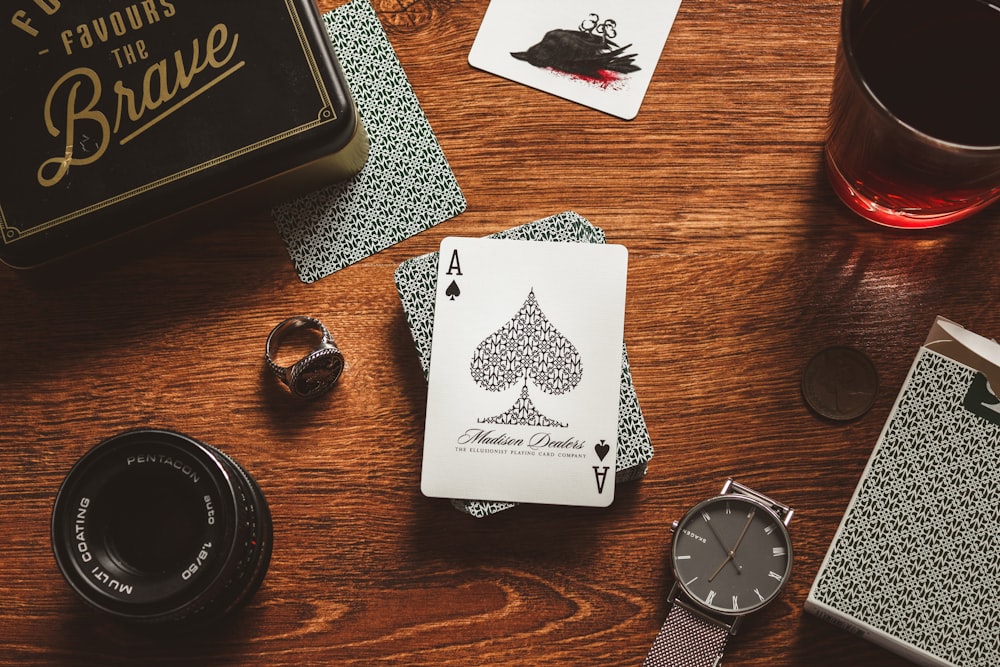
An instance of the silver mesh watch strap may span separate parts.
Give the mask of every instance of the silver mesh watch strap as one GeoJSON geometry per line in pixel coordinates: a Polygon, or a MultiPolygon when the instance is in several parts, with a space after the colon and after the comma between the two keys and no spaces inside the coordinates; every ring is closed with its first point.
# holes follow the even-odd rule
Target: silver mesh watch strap
{"type": "Polygon", "coordinates": [[[708,618],[688,608],[680,599],[674,599],[666,619],[653,644],[644,662],[642,667],[716,667],[720,664],[730,633],[730,626],[708,618]]]}

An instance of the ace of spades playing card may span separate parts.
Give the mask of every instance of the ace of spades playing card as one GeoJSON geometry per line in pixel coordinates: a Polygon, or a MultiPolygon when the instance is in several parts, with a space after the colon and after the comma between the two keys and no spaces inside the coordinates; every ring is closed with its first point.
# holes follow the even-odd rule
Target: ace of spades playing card
{"type": "Polygon", "coordinates": [[[469,62],[474,67],[628,120],[637,115],[682,0],[544,0],[491,0],[469,55],[469,62]]]}
{"type": "Polygon", "coordinates": [[[429,497],[604,507],[614,499],[628,250],[620,245],[448,237],[440,246],[420,490],[429,497]]]}

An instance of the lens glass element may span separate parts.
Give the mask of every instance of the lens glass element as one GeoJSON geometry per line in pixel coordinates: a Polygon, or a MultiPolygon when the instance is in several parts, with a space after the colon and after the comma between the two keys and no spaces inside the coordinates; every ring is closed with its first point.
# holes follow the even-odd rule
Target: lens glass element
{"type": "Polygon", "coordinates": [[[138,574],[162,574],[182,568],[192,553],[197,553],[201,538],[198,522],[199,514],[198,498],[192,486],[187,484],[169,468],[150,468],[119,476],[110,483],[97,504],[97,508],[106,508],[108,513],[106,538],[109,555],[119,561],[122,568],[138,574]]]}

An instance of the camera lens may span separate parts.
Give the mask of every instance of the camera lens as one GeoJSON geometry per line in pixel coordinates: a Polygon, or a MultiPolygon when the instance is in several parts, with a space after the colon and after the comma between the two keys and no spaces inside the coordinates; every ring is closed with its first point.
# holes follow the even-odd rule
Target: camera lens
{"type": "Polygon", "coordinates": [[[62,484],[55,501],[52,518],[52,543],[58,566],[71,587],[90,605],[125,620],[155,624],[207,624],[220,619],[252,596],[262,582],[269,564],[272,540],[271,518],[265,498],[255,480],[234,460],[215,448],[173,431],[146,429],[122,433],[98,444],[75,464],[62,484]]]}

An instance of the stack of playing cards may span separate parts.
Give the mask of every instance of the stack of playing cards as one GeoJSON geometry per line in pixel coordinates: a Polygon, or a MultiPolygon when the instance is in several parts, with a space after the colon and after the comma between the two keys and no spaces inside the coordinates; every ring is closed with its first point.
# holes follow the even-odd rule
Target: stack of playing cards
{"type": "Polygon", "coordinates": [[[680,5],[680,0],[599,0],[584,5],[574,0],[491,0],[469,56],[469,63],[475,67],[628,120],[637,115],[680,5]]]}
{"type": "Polygon", "coordinates": [[[441,243],[421,484],[422,492],[431,497],[477,497],[497,501],[606,506],[613,501],[618,401],[628,253],[623,246],[451,237],[441,243]]]}
{"type": "Polygon", "coordinates": [[[434,253],[406,261],[396,270],[396,281],[425,373],[430,370],[432,347],[435,361],[430,377],[423,491],[432,496],[487,499],[453,501],[461,510],[482,517],[524,502],[604,506],[612,501],[615,483],[641,478],[653,453],[631,379],[621,335],[624,312],[626,253],[621,246],[603,246],[603,232],[571,211],[499,234],[503,238],[568,241],[579,243],[507,243],[482,239],[448,239],[442,255],[434,253]]]}

